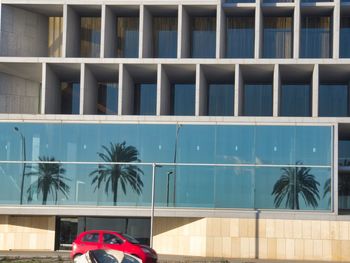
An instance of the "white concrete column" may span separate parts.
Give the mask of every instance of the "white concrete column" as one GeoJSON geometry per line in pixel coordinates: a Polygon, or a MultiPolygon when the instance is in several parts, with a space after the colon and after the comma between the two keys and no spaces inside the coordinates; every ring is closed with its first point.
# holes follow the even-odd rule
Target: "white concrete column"
{"type": "Polygon", "coordinates": [[[340,49],[339,45],[340,45],[340,6],[340,0],[334,0],[334,4],[333,23],[333,38],[332,36],[333,42],[333,58],[339,58],[339,53],[340,49]]]}
{"type": "Polygon", "coordinates": [[[280,86],[280,82],[279,65],[277,64],[274,65],[273,80],[273,116],[276,117],[279,115],[279,110],[280,86]]]}
{"type": "Polygon", "coordinates": [[[123,91],[122,86],[124,81],[123,74],[123,68],[124,70],[123,64],[119,64],[118,82],[118,115],[121,115],[122,111],[122,103],[123,91]]]}
{"type": "MultiPolygon", "coordinates": [[[[46,63],[42,63],[42,79],[41,90],[40,107],[40,114],[45,114],[45,107],[46,99],[45,101],[46,93],[47,80],[46,73],[47,75],[46,70],[47,65],[46,63]]],[[[1,22],[1,18],[0,16],[0,20],[1,22]]],[[[1,29],[0,31],[1,33],[1,29]]]]}
{"type": "Polygon", "coordinates": [[[243,80],[242,75],[239,64],[236,64],[235,67],[235,82],[234,101],[234,116],[241,116],[243,111],[243,80]]]}
{"type": "Polygon", "coordinates": [[[180,5],[181,11],[182,9],[181,20],[182,20],[181,25],[181,29],[182,33],[181,38],[181,58],[188,58],[190,55],[190,18],[188,14],[185,9],[182,5],[180,5]]]}
{"type": "Polygon", "coordinates": [[[137,57],[142,58],[143,58],[143,40],[144,22],[144,9],[145,9],[143,4],[141,5],[140,5],[139,22],[139,56],[137,57]]]}
{"type": "Polygon", "coordinates": [[[103,58],[105,53],[105,36],[106,18],[106,5],[104,4],[102,4],[101,17],[101,30],[100,47],[100,57],[103,58]]]}
{"type": "Polygon", "coordinates": [[[68,13],[68,8],[67,4],[64,4],[63,7],[63,24],[62,41],[62,57],[66,57],[67,51],[67,31],[68,13]]]}
{"type": "Polygon", "coordinates": [[[262,36],[262,26],[263,18],[261,8],[261,1],[263,0],[256,0],[255,19],[255,48],[254,57],[256,58],[260,58],[261,56],[261,50],[262,42],[261,44],[262,36]]]}
{"type": "Polygon", "coordinates": [[[339,213],[339,204],[338,191],[339,193],[338,185],[339,181],[338,166],[338,144],[339,140],[338,135],[338,128],[339,130],[338,123],[337,123],[334,124],[333,133],[333,155],[334,153],[333,160],[333,165],[332,184],[331,183],[332,189],[332,206],[334,213],[338,215],[339,213]]]}
{"type": "Polygon", "coordinates": [[[216,18],[217,16],[216,23],[216,58],[220,58],[223,57],[223,43],[224,45],[222,34],[223,36],[224,26],[222,16],[224,15],[223,13],[222,6],[223,5],[219,4],[217,6],[217,11],[216,18]]]}
{"type": "Polygon", "coordinates": [[[171,86],[170,82],[166,73],[163,65],[161,65],[160,69],[161,78],[160,97],[160,115],[170,115],[171,95],[171,86]]]}
{"type": "Polygon", "coordinates": [[[181,58],[182,46],[182,20],[183,22],[182,16],[182,12],[183,8],[182,5],[178,5],[178,21],[177,38],[177,58],[181,58]]]}
{"type": "Polygon", "coordinates": [[[294,0],[295,2],[294,16],[293,23],[293,58],[299,58],[300,37],[300,0],[294,0]]]}
{"type": "Polygon", "coordinates": [[[312,117],[317,117],[318,115],[318,105],[319,87],[319,65],[317,64],[314,65],[312,80],[312,117]]]}
{"type": "Polygon", "coordinates": [[[208,107],[207,103],[208,97],[208,86],[206,78],[201,65],[197,63],[196,68],[196,95],[195,102],[196,100],[195,111],[195,115],[198,116],[203,116],[207,115],[208,111],[208,107]]]}
{"type": "Polygon", "coordinates": [[[159,116],[161,111],[161,80],[162,82],[161,73],[161,64],[157,64],[157,91],[156,108],[156,115],[159,116]]]}
{"type": "Polygon", "coordinates": [[[85,65],[86,64],[82,63],[80,65],[80,88],[79,109],[79,114],[82,115],[84,111],[84,100],[85,94],[84,96],[85,90],[85,69],[86,71],[85,65]]]}

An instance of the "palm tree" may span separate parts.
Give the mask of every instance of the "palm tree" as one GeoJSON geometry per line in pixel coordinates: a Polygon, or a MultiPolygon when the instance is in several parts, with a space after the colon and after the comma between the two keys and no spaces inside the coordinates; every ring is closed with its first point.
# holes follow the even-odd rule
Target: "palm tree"
{"type": "Polygon", "coordinates": [[[42,202],[43,205],[46,205],[47,199],[49,194],[53,195],[56,205],[57,203],[57,196],[59,191],[62,192],[65,197],[68,198],[70,187],[63,181],[69,181],[70,179],[64,176],[66,170],[62,166],[62,164],[57,163],[54,157],[48,157],[44,156],[39,158],[40,163],[36,166],[31,167],[31,172],[26,173],[26,176],[38,176],[37,180],[30,185],[27,191],[28,195],[28,201],[32,200],[34,194],[40,195],[38,194],[42,193],[43,197],[42,202]]]}
{"type": "Polygon", "coordinates": [[[99,164],[97,169],[90,173],[90,176],[94,176],[91,184],[96,184],[94,191],[100,188],[102,183],[105,182],[105,192],[107,195],[110,189],[113,194],[113,201],[114,207],[117,203],[117,199],[118,187],[119,183],[125,195],[126,193],[126,186],[129,184],[136,193],[140,195],[142,192],[143,183],[141,179],[141,175],[143,175],[143,171],[135,165],[131,164],[118,164],[117,162],[121,163],[132,162],[141,162],[138,158],[138,153],[137,149],[133,146],[126,146],[126,141],[114,144],[110,142],[110,147],[102,146],[104,153],[98,153],[99,157],[105,162],[111,163],[109,164],[99,164]]]}
{"type": "Polygon", "coordinates": [[[275,195],[274,203],[276,208],[281,207],[283,201],[285,200],[284,208],[293,209],[300,209],[299,199],[300,197],[304,200],[305,204],[314,208],[318,207],[318,200],[320,199],[318,187],[320,185],[315,178],[315,176],[310,173],[311,168],[303,167],[299,166],[303,164],[300,161],[295,163],[297,167],[292,167],[282,168],[282,174],[279,180],[275,184],[273,188],[272,195],[275,195]]]}

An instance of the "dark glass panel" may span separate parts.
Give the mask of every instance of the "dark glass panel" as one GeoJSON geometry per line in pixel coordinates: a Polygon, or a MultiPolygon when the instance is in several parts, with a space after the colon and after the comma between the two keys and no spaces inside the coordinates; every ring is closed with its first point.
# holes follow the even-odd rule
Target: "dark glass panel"
{"type": "Polygon", "coordinates": [[[195,113],[195,84],[175,84],[172,86],[171,103],[171,115],[175,115],[186,116],[186,115],[193,116],[195,113]]]}
{"type": "Polygon", "coordinates": [[[126,58],[138,58],[139,49],[139,17],[118,17],[117,20],[117,57],[126,58]]]}
{"type": "Polygon", "coordinates": [[[292,34],[293,26],[292,27],[293,21],[292,17],[264,17],[264,20],[263,24],[264,28],[263,43],[263,58],[292,58],[293,40],[293,32],[292,34]]]}
{"type": "Polygon", "coordinates": [[[332,55],[332,24],[330,16],[304,16],[301,18],[301,22],[300,57],[303,58],[330,58],[332,55]]]}
{"type": "Polygon", "coordinates": [[[159,58],[177,58],[177,17],[153,17],[153,27],[154,49],[153,53],[154,57],[159,58]]]}
{"type": "Polygon", "coordinates": [[[295,1],[292,0],[263,0],[263,3],[278,3],[291,2],[291,3],[295,1]]]}
{"type": "Polygon", "coordinates": [[[255,3],[255,0],[227,0],[224,2],[229,3],[255,3]]]}
{"type": "Polygon", "coordinates": [[[348,85],[337,85],[333,84],[327,85],[321,84],[319,88],[319,116],[324,117],[344,117],[349,116],[349,90],[348,85]]]}
{"type": "Polygon", "coordinates": [[[255,24],[254,17],[227,17],[226,22],[226,58],[254,58],[254,32],[255,24]]]}
{"type": "Polygon", "coordinates": [[[135,106],[134,114],[137,115],[156,115],[156,111],[157,91],[157,85],[155,84],[139,84],[135,86],[135,97],[134,108],[135,106]]]}
{"type": "Polygon", "coordinates": [[[311,116],[311,88],[309,84],[287,84],[282,85],[281,89],[280,116],[311,116]]]}
{"type": "Polygon", "coordinates": [[[208,103],[208,115],[211,116],[233,116],[234,110],[234,85],[232,84],[210,84],[209,86],[208,103]]]}
{"type": "Polygon", "coordinates": [[[100,50],[101,28],[101,18],[97,17],[82,17],[81,20],[81,30],[80,34],[81,39],[80,44],[80,56],[83,57],[100,57],[100,50]]]}
{"type": "Polygon", "coordinates": [[[350,17],[341,17],[340,24],[340,57],[343,58],[350,58],[350,17]]]}
{"type": "Polygon", "coordinates": [[[107,115],[114,115],[118,113],[118,84],[116,83],[98,83],[98,101],[97,108],[98,114],[107,115]]]}
{"type": "Polygon", "coordinates": [[[273,98],[272,85],[266,84],[245,84],[244,87],[244,95],[243,116],[272,116],[272,100],[273,98]]]}
{"type": "Polygon", "coordinates": [[[80,98],[80,83],[72,82],[62,82],[61,85],[61,114],[79,114],[80,98]]]}
{"type": "Polygon", "coordinates": [[[193,17],[191,20],[192,29],[191,27],[191,58],[215,58],[216,52],[216,17],[193,17]]]}

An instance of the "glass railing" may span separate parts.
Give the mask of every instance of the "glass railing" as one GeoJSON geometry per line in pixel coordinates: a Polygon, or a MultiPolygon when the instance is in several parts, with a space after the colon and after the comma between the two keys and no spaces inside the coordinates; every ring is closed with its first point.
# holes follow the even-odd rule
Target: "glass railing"
{"type": "Polygon", "coordinates": [[[331,190],[331,167],[304,166],[300,163],[293,165],[227,165],[193,164],[156,164],[154,171],[152,164],[100,162],[92,163],[70,163],[53,161],[49,158],[41,158],[40,162],[0,162],[0,168],[1,188],[0,195],[1,204],[6,205],[63,206],[108,206],[131,207],[152,207],[152,182],[153,174],[155,179],[154,196],[155,207],[186,208],[272,209],[303,210],[330,210],[331,190]]]}

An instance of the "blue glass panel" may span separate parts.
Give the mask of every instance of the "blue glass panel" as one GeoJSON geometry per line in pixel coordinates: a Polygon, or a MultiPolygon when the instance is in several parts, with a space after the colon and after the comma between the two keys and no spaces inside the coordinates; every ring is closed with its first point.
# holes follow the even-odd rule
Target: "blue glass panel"
{"type": "Polygon", "coordinates": [[[350,166],[350,141],[348,140],[341,140],[339,141],[338,142],[338,158],[339,166],[350,166]]]}
{"type": "Polygon", "coordinates": [[[295,164],[295,152],[294,148],[295,142],[295,131],[292,127],[278,126],[256,126],[255,153],[255,160],[257,164],[295,164]]]}
{"type": "MultiPolygon", "coordinates": [[[[23,175],[23,164],[15,164],[1,163],[0,166],[1,192],[0,190],[0,204],[20,204],[21,186],[22,178],[24,178],[24,186],[26,186],[28,181],[23,175]]],[[[26,191],[25,193],[26,187],[23,187],[23,204],[27,204],[26,191]]]]}
{"type": "Polygon", "coordinates": [[[134,102],[135,109],[135,114],[138,115],[156,115],[157,92],[157,85],[155,84],[137,84],[135,88],[135,104],[134,102]]]}
{"type": "Polygon", "coordinates": [[[329,16],[322,16],[324,17],[316,16],[304,16],[301,20],[300,53],[300,58],[330,58],[332,55],[331,48],[332,50],[332,33],[331,20],[329,16]]]}
{"type": "Polygon", "coordinates": [[[319,116],[324,117],[344,117],[349,115],[349,108],[348,104],[349,98],[348,85],[325,85],[321,84],[319,87],[319,116]]]}
{"type": "Polygon", "coordinates": [[[251,85],[246,84],[244,87],[244,95],[243,116],[272,116],[272,85],[257,84],[251,85]]]}
{"type": "Polygon", "coordinates": [[[79,114],[80,98],[80,83],[72,82],[62,82],[61,85],[61,112],[59,113],[66,114],[79,114]]]}
{"type": "Polygon", "coordinates": [[[99,114],[117,114],[118,112],[118,84],[116,83],[98,83],[98,99],[97,110],[99,114]]]}
{"type": "Polygon", "coordinates": [[[255,0],[226,0],[225,3],[255,3],[255,0]]]}
{"type": "Polygon", "coordinates": [[[208,115],[211,116],[233,116],[234,112],[234,85],[232,84],[211,84],[209,85],[208,108],[208,115]]]}
{"type": "Polygon", "coordinates": [[[218,125],[216,129],[216,156],[215,163],[225,163],[229,164],[234,163],[255,163],[255,126],[244,126],[218,125]]]}
{"type": "Polygon", "coordinates": [[[282,85],[281,91],[280,116],[311,116],[311,88],[309,84],[305,85],[300,85],[297,84],[293,85],[282,85]]]}
{"type": "Polygon", "coordinates": [[[177,58],[177,17],[153,17],[154,43],[154,57],[161,58],[177,58]]]}
{"type": "Polygon", "coordinates": [[[350,58],[350,17],[341,17],[340,28],[340,57],[343,58],[350,58]]]}
{"type": "Polygon", "coordinates": [[[305,165],[329,165],[333,162],[331,160],[332,156],[332,130],[328,127],[297,126],[296,127],[295,154],[296,162],[300,162],[305,165]]]}
{"type": "Polygon", "coordinates": [[[226,58],[254,58],[254,31],[255,33],[254,26],[255,28],[254,21],[254,17],[227,17],[226,24],[227,27],[226,32],[226,58]]]}
{"type": "Polygon", "coordinates": [[[172,96],[171,100],[172,100],[171,114],[174,115],[184,116],[188,115],[190,116],[195,114],[195,85],[193,84],[174,84],[172,90],[172,96]]]}
{"type": "Polygon", "coordinates": [[[216,17],[193,17],[192,20],[191,43],[191,58],[215,58],[216,54],[216,17]]]}
{"type": "Polygon", "coordinates": [[[134,58],[138,58],[139,46],[139,17],[118,17],[117,20],[117,57],[134,58]]]}

